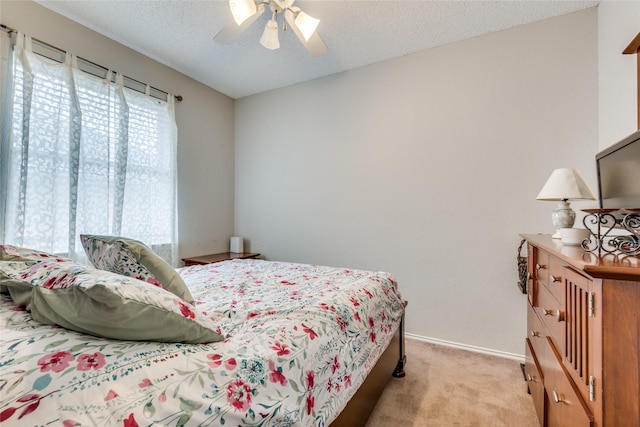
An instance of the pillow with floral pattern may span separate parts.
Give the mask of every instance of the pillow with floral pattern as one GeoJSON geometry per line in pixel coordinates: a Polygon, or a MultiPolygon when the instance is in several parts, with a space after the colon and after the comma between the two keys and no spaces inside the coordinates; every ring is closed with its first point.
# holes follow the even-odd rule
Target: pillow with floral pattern
{"type": "Polygon", "coordinates": [[[136,279],[72,262],[58,262],[54,260],[44,260],[34,263],[9,262],[4,271],[7,276],[32,288],[31,314],[34,320],[46,324],[53,324],[83,333],[107,338],[125,340],[195,343],[217,342],[224,338],[216,331],[216,325],[187,302],[168,291],[136,279]]]}
{"type": "Polygon", "coordinates": [[[71,259],[28,248],[24,248],[11,245],[2,244],[0,247],[0,293],[9,294],[16,305],[29,309],[32,293],[31,286],[25,284],[19,280],[12,279],[5,274],[5,270],[9,268],[22,267],[26,265],[32,265],[46,259],[60,262],[71,261],[71,259]]]}
{"type": "Polygon", "coordinates": [[[51,259],[62,262],[63,261],[71,261],[70,258],[44,252],[33,249],[20,247],[11,245],[2,244],[0,247],[0,261],[20,261],[29,260],[38,261],[46,259],[51,259]]]}
{"type": "Polygon", "coordinates": [[[124,237],[81,234],[80,237],[84,251],[95,268],[131,277],[159,286],[171,292],[190,303],[195,301],[184,282],[177,272],[163,259],[156,254],[148,247],[140,241],[124,237]]]}

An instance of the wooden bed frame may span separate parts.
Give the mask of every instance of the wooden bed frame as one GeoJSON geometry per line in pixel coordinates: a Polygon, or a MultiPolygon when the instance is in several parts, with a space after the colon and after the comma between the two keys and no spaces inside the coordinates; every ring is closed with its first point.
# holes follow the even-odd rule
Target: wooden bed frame
{"type": "Polygon", "coordinates": [[[405,346],[404,339],[404,313],[400,324],[392,340],[373,368],[369,375],[342,412],[330,425],[330,427],[364,427],[375,407],[384,389],[391,377],[401,378],[405,376],[404,368],[406,364],[405,346]]]}

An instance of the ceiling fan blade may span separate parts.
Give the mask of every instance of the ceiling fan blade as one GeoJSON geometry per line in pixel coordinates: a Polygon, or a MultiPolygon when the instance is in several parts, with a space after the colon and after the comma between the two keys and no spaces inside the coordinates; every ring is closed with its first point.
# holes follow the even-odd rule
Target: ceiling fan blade
{"type": "Polygon", "coordinates": [[[302,37],[301,41],[311,56],[316,57],[321,56],[327,53],[328,49],[326,45],[317,33],[318,32],[314,32],[308,41],[304,42],[302,37]]]}
{"type": "Polygon", "coordinates": [[[303,35],[299,29],[295,24],[295,17],[293,13],[288,9],[285,13],[285,18],[290,27],[294,32],[300,41],[312,57],[316,57],[324,55],[328,52],[328,48],[320,37],[317,32],[314,32],[309,39],[310,40],[305,40],[303,35]]]}
{"type": "Polygon", "coordinates": [[[240,26],[233,19],[221,30],[213,38],[220,43],[225,44],[230,44],[234,42],[240,35],[250,27],[252,23],[256,21],[260,15],[264,12],[264,6],[260,5],[256,13],[250,17],[245,20],[240,26]]]}

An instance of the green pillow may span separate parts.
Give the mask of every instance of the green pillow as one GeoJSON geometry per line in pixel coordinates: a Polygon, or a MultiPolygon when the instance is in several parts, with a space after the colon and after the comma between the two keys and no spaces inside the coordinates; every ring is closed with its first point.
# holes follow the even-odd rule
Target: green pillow
{"type": "Polygon", "coordinates": [[[32,287],[31,314],[34,320],[46,324],[54,324],[79,332],[112,339],[146,341],[201,343],[220,341],[224,338],[216,332],[216,325],[184,300],[161,288],[133,278],[93,268],[73,262],[57,262],[52,259],[20,267],[18,261],[4,271],[11,279],[32,287]]]}
{"type": "Polygon", "coordinates": [[[143,243],[137,240],[122,237],[81,234],[80,237],[84,250],[94,267],[104,270],[138,279],[160,286],[192,304],[194,299],[186,285],[175,269],[143,243]]]}

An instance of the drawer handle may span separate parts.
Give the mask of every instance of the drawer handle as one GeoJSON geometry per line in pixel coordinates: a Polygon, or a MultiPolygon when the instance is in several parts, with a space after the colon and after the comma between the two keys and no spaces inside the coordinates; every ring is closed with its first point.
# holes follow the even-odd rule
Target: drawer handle
{"type": "Polygon", "coordinates": [[[563,401],[556,391],[554,390],[552,391],[553,397],[553,399],[555,403],[562,403],[563,401]]]}
{"type": "Polygon", "coordinates": [[[530,374],[527,374],[527,380],[530,382],[538,382],[538,380],[530,374]]]}
{"type": "Polygon", "coordinates": [[[544,315],[547,316],[555,316],[557,321],[561,322],[565,320],[564,312],[560,311],[559,309],[557,310],[547,309],[543,309],[544,315]]]}
{"type": "Polygon", "coordinates": [[[527,281],[533,280],[531,279],[533,278],[530,272],[527,272],[527,281]]]}
{"type": "Polygon", "coordinates": [[[537,337],[541,336],[539,334],[539,332],[532,330],[531,329],[530,334],[533,337],[537,337]]]}
{"type": "Polygon", "coordinates": [[[547,268],[543,265],[541,265],[537,263],[536,266],[536,270],[544,269],[547,268]]]}
{"type": "Polygon", "coordinates": [[[550,278],[552,282],[561,282],[562,278],[560,277],[558,277],[551,275],[550,278]]]}

